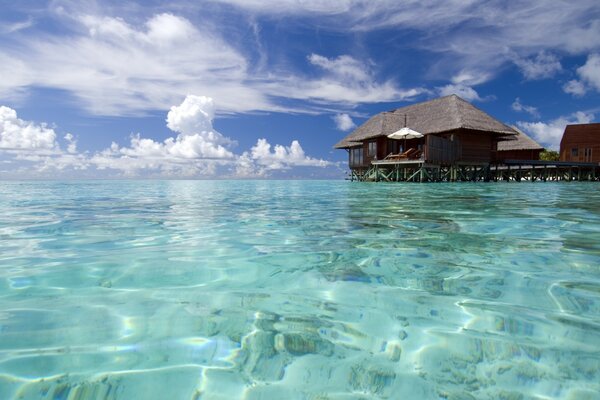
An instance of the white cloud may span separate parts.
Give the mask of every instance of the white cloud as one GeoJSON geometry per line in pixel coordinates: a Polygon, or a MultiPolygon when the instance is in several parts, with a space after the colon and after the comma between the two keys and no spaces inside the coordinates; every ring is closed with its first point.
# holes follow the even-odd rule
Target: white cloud
{"type": "Polygon", "coordinates": [[[539,113],[536,107],[530,106],[525,105],[521,103],[521,101],[519,97],[518,96],[512,104],[511,107],[514,111],[521,112],[525,112],[531,115],[532,117],[539,118],[539,113]]]}
{"type": "MultiPolygon", "coordinates": [[[[392,65],[375,66],[373,62],[346,55],[330,58],[314,53],[307,57],[318,73],[301,73],[291,60],[299,54],[277,52],[271,55],[268,35],[257,35],[264,16],[276,15],[302,21],[303,25],[338,32],[360,40],[360,32],[391,28],[414,32],[415,39],[406,45],[434,54],[419,67],[431,79],[445,79],[476,67],[487,81],[506,64],[517,60],[527,77],[536,78],[552,75],[561,69],[557,55],[593,52],[600,50],[600,20],[589,19],[600,11],[596,1],[588,0],[567,3],[545,0],[534,2],[517,0],[508,7],[497,1],[451,1],[335,0],[324,3],[314,0],[301,1],[213,0],[212,3],[228,3],[227,10],[214,4],[210,6],[173,1],[170,8],[182,14],[152,13],[165,7],[148,7],[142,15],[151,15],[147,21],[140,20],[140,6],[112,3],[110,7],[95,7],[89,3],[62,0],[52,4],[54,22],[68,31],[52,32],[39,25],[10,36],[10,46],[3,46],[0,54],[0,96],[11,99],[31,87],[44,87],[65,90],[79,99],[81,106],[96,114],[123,115],[165,109],[189,92],[206,94],[218,101],[221,112],[247,112],[255,110],[322,112],[322,103],[333,103],[338,110],[359,103],[403,100],[425,92],[420,88],[402,88],[402,83],[378,75],[392,65]],[[240,18],[229,18],[236,8],[254,32],[250,40],[241,34],[240,18]],[[302,102],[281,101],[282,97],[302,102]],[[109,17],[99,11],[113,13],[109,17]]],[[[443,89],[443,93],[458,92],[472,100],[478,96],[474,88],[479,82],[455,82],[443,89]]],[[[410,58],[386,57],[382,63],[415,63],[410,58]]]]}
{"type": "Polygon", "coordinates": [[[563,85],[563,91],[577,97],[585,95],[587,91],[585,84],[578,80],[571,80],[569,81],[563,85]]]}
{"type": "Polygon", "coordinates": [[[485,72],[471,69],[463,69],[457,74],[453,76],[451,80],[452,84],[459,85],[465,85],[472,86],[480,84],[485,82],[489,80],[489,74],[485,72]]]}
{"type": "Polygon", "coordinates": [[[56,171],[84,171],[93,177],[103,172],[107,176],[116,176],[195,177],[222,176],[249,177],[268,176],[271,171],[286,170],[296,167],[325,167],[335,165],[328,161],[307,156],[298,141],[294,140],[290,146],[272,145],[260,138],[251,149],[238,155],[229,149],[237,143],[214,130],[212,123],[215,111],[213,100],[207,97],[190,95],[178,106],[171,107],[166,120],[168,128],[179,134],[161,141],[145,138],[139,134],[131,135],[129,146],[121,146],[113,142],[110,147],[93,154],[77,151],[77,139],[69,132],[63,136],[68,150],[62,150],[57,142],[55,131],[44,124],[37,124],[19,119],[15,110],[7,107],[0,107],[0,154],[4,153],[10,157],[7,161],[17,167],[27,163],[28,171],[23,177],[43,177],[56,171]]]}
{"type": "Polygon", "coordinates": [[[455,94],[464,99],[468,101],[481,101],[483,100],[476,91],[472,87],[462,84],[449,84],[442,87],[437,88],[440,95],[445,96],[455,94]]]}
{"type": "Polygon", "coordinates": [[[337,129],[343,131],[347,131],[352,129],[357,126],[349,115],[345,113],[341,113],[334,116],[333,119],[336,125],[337,129]]]}
{"type": "Polygon", "coordinates": [[[156,14],[141,25],[135,25],[125,19],[92,14],[82,8],[69,12],[63,10],[55,15],[64,27],[72,27],[69,35],[39,33],[35,36],[16,36],[13,45],[0,50],[0,72],[4,78],[0,84],[0,96],[14,96],[19,91],[38,86],[61,89],[72,93],[89,112],[101,115],[127,115],[166,108],[188,92],[205,93],[219,102],[221,112],[248,112],[253,110],[319,112],[309,105],[281,106],[277,99],[283,97],[311,102],[334,102],[346,104],[398,100],[415,95],[419,90],[402,90],[392,81],[377,83],[369,66],[345,55],[332,59],[314,54],[307,56],[310,62],[321,69],[319,76],[308,77],[289,70],[263,70],[251,65],[248,49],[238,42],[226,40],[218,24],[195,24],[183,17],[167,13],[156,14]]]}
{"type": "Polygon", "coordinates": [[[68,133],[63,137],[67,143],[67,152],[71,154],[75,154],[77,151],[77,141],[74,136],[70,133],[68,133]]]}
{"type": "Polygon", "coordinates": [[[325,2],[286,0],[212,0],[216,2],[226,3],[256,14],[279,16],[283,14],[291,18],[302,18],[316,26],[344,32],[361,31],[373,31],[385,28],[403,29],[417,32],[413,45],[436,54],[437,64],[424,66],[439,80],[462,69],[476,66],[492,75],[509,63],[520,60],[527,74],[532,77],[538,77],[556,72],[560,64],[551,54],[579,54],[600,49],[600,19],[591,17],[599,14],[600,8],[596,0],[585,0],[574,2],[513,0],[508,7],[506,2],[491,0],[478,1],[468,0],[431,1],[409,0],[405,1],[383,0],[334,0],[325,2]]]}
{"type": "Polygon", "coordinates": [[[581,79],[598,91],[600,91],[600,54],[591,54],[588,58],[585,64],[581,67],[576,70],[581,79]]]}
{"type": "Polygon", "coordinates": [[[63,137],[67,143],[67,152],[63,151],[58,143],[56,131],[44,123],[37,123],[18,118],[17,111],[5,106],[0,106],[0,156],[4,157],[3,163],[10,165],[16,174],[23,173],[19,177],[36,177],[49,176],[42,174],[69,168],[80,171],[87,169],[89,165],[86,155],[77,154],[75,137],[71,134],[67,134],[63,137]]]}
{"type": "Polygon", "coordinates": [[[238,159],[236,169],[236,175],[239,177],[261,177],[268,176],[270,171],[279,170],[286,170],[295,167],[325,167],[334,165],[334,163],[325,160],[312,158],[306,155],[298,140],[293,140],[290,146],[277,145],[273,146],[264,138],[260,138],[254,146],[248,151],[243,153],[238,159]]]}
{"type": "Polygon", "coordinates": [[[275,145],[271,152],[271,145],[265,138],[260,138],[250,151],[250,156],[256,163],[269,169],[282,169],[297,166],[317,166],[324,167],[331,163],[321,159],[317,159],[306,156],[300,144],[297,140],[293,140],[290,146],[275,145]]]}
{"type": "Polygon", "coordinates": [[[142,26],[133,26],[123,19],[83,14],[67,16],[60,15],[61,20],[65,26],[71,26],[73,31],[71,35],[40,34],[30,37],[26,36],[15,39],[18,46],[8,47],[0,51],[0,61],[7,60],[9,66],[0,68],[4,75],[2,92],[8,92],[15,87],[43,86],[65,90],[79,98],[83,107],[96,114],[109,115],[123,115],[166,108],[189,91],[204,92],[220,100],[225,111],[243,111],[275,108],[264,93],[242,83],[249,79],[245,57],[206,26],[195,26],[187,19],[170,14],[158,14],[152,17],[142,26]]]}
{"type": "Polygon", "coordinates": [[[114,169],[123,171],[127,175],[134,175],[145,170],[149,170],[170,175],[193,176],[198,174],[209,175],[216,173],[216,167],[232,161],[237,157],[227,148],[233,146],[235,142],[214,130],[212,123],[216,111],[212,98],[202,96],[188,95],[180,105],[171,107],[166,120],[168,128],[175,132],[180,133],[175,137],[170,137],[161,142],[142,137],[138,134],[131,137],[129,146],[120,146],[114,143],[107,149],[94,155],[89,161],[101,169],[114,169]]]}
{"type": "Polygon", "coordinates": [[[167,115],[167,127],[176,132],[187,134],[193,134],[199,132],[209,132],[213,130],[212,123],[215,112],[215,107],[212,98],[201,96],[188,95],[180,105],[171,107],[167,115]]]}
{"type": "Polygon", "coordinates": [[[441,96],[446,96],[454,94],[468,101],[483,101],[491,99],[493,97],[487,96],[483,99],[472,86],[474,86],[485,82],[489,79],[489,75],[485,72],[471,69],[463,69],[453,76],[450,84],[436,88],[438,92],[441,96]]]}
{"type": "Polygon", "coordinates": [[[542,51],[537,54],[536,58],[524,59],[516,59],[515,63],[520,69],[526,79],[533,80],[549,78],[553,77],[558,72],[562,71],[562,65],[555,55],[542,51]]]}
{"type": "Polygon", "coordinates": [[[343,55],[336,58],[329,58],[313,53],[307,57],[311,64],[318,66],[329,72],[333,75],[339,77],[341,80],[349,82],[367,82],[371,80],[371,75],[367,65],[348,55],[343,55]]]}
{"type": "Polygon", "coordinates": [[[0,33],[3,34],[13,34],[19,31],[29,28],[33,26],[34,22],[30,17],[26,20],[3,24],[0,28],[0,33]]]}
{"type": "Polygon", "coordinates": [[[0,106],[0,150],[37,151],[54,151],[58,149],[58,145],[56,142],[56,134],[54,130],[43,123],[37,124],[19,119],[15,110],[5,106],[0,106]]]}
{"type": "Polygon", "coordinates": [[[558,149],[560,145],[560,141],[564,132],[566,125],[588,123],[592,122],[594,118],[593,114],[583,112],[579,111],[568,116],[564,116],[547,122],[525,122],[521,121],[517,122],[517,125],[541,144],[554,150],[558,149]]]}
{"type": "Polygon", "coordinates": [[[577,69],[577,73],[580,79],[568,81],[562,88],[565,92],[577,97],[585,95],[590,90],[595,90],[600,91],[600,54],[593,54],[589,55],[585,64],[577,69]]]}
{"type": "Polygon", "coordinates": [[[285,83],[280,83],[276,85],[278,91],[286,97],[298,99],[308,99],[321,102],[332,102],[353,105],[357,103],[365,103],[404,100],[418,95],[424,92],[422,88],[404,89],[399,89],[394,82],[389,80],[381,83],[377,82],[371,69],[373,63],[360,61],[348,55],[343,55],[336,58],[329,58],[315,54],[310,54],[307,59],[311,64],[318,67],[325,72],[324,77],[310,80],[288,79],[285,83]]]}

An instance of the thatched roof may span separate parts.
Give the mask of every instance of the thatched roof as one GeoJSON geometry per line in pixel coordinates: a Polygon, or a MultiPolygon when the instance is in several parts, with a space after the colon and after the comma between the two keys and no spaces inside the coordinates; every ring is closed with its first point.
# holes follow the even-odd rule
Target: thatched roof
{"type": "Polygon", "coordinates": [[[536,142],[522,131],[515,127],[512,128],[518,133],[513,139],[498,142],[498,151],[526,150],[542,150],[545,148],[536,142]]]}
{"type": "Polygon", "coordinates": [[[409,128],[424,134],[439,133],[462,128],[495,133],[501,135],[515,135],[516,133],[513,129],[497,120],[456,95],[452,95],[400,108],[387,112],[383,112],[374,116],[367,121],[334,146],[336,148],[344,148],[351,147],[353,142],[360,142],[369,139],[390,134],[404,127],[405,117],[409,128]]]}

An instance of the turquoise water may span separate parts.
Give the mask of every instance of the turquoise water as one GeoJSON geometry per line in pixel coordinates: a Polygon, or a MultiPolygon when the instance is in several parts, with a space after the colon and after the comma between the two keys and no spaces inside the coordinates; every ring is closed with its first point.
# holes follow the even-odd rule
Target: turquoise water
{"type": "Polygon", "coordinates": [[[284,181],[115,181],[111,182],[0,182],[0,399],[600,399],[600,185],[593,183],[403,184],[284,181]]]}

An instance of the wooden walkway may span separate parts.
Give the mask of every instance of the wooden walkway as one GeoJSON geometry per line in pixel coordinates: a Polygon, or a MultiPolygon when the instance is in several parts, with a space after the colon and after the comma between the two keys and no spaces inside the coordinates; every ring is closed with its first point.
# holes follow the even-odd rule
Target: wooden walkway
{"type": "Polygon", "coordinates": [[[351,170],[350,181],[398,182],[475,182],[479,181],[490,182],[507,181],[518,182],[527,181],[531,182],[540,181],[600,181],[600,165],[591,163],[552,162],[542,161],[507,160],[502,164],[460,164],[449,166],[444,166],[427,163],[421,160],[404,160],[402,161],[376,161],[368,168],[351,170]]]}

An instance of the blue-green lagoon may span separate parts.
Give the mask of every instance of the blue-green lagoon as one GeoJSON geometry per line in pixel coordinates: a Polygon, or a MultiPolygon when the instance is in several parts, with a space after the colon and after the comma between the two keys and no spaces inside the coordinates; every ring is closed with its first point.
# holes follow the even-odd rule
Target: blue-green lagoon
{"type": "Polygon", "coordinates": [[[596,183],[379,184],[336,181],[99,181],[91,182],[0,182],[0,399],[320,399],[600,399],[600,186],[596,183]]]}

